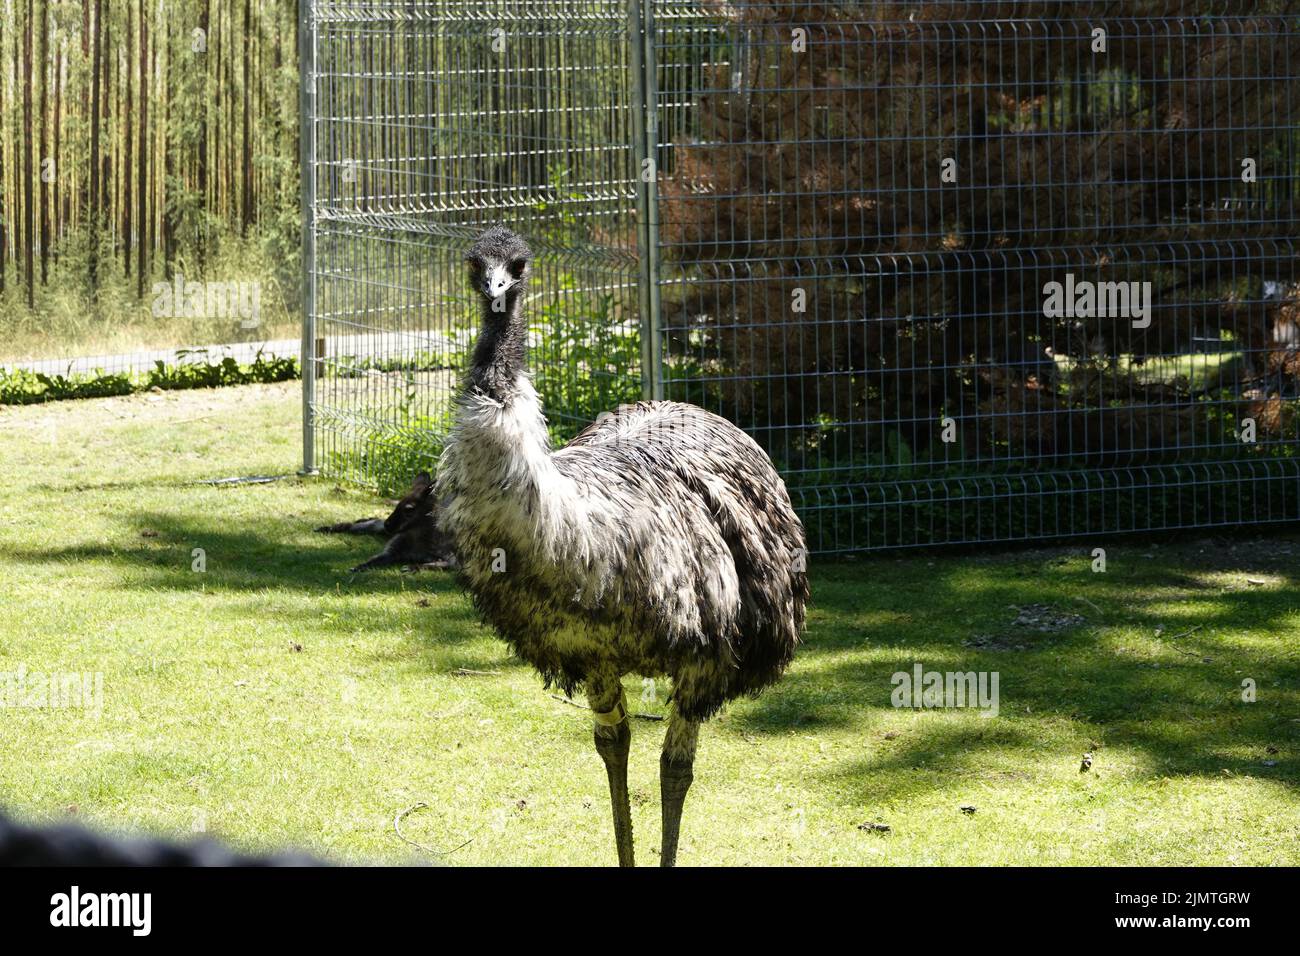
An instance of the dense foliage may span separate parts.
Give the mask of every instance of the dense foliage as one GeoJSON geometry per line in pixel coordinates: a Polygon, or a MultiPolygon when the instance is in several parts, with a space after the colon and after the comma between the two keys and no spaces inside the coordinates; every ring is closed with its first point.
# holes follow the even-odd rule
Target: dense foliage
{"type": "Polygon", "coordinates": [[[298,360],[290,358],[269,358],[260,355],[250,364],[241,364],[229,356],[217,362],[179,362],[172,365],[158,360],[153,368],[145,372],[105,372],[100,370],[90,374],[54,375],[22,369],[8,370],[0,366],[0,404],[28,404],[67,399],[106,397],[150,390],[173,390],[277,382],[298,378],[300,373],[298,360]]]}

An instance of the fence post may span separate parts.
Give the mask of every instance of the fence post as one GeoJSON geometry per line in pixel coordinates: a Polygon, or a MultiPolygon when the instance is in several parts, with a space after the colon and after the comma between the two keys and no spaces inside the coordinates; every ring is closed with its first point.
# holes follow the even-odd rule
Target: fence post
{"type": "Polygon", "coordinates": [[[654,38],[653,0],[628,0],[628,29],[633,79],[634,175],[636,179],[637,231],[641,341],[642,387],[643,398],[652,400],[663,399],[661,326],[660,315],[657,181],[657,117],[654,38]],[[649,169],[645,166],[646,160],[652,160],[649,169]]]}
{"type": "Polygon", "coordinates": [[[302,339],[300,363],[302,382],[302,474],[315,474],[314,423],[313,411],[317,362],[317,346],[315,330],[315,226],[314,218],[315,194],[315,42],[312,0],[301,0],[299,14],[300,114],[300,160],[302,220],[302,339]]]}

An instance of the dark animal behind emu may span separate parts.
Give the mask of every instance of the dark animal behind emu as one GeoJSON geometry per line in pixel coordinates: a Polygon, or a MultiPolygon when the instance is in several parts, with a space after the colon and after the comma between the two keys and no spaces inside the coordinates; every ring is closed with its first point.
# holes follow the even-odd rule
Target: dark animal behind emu
{"type": "Polygon", "coordinates": [[[415,478],[409,492],[398,503],[387,519],[370,518],[320,527],[314,530],[324,533],[372,534],[390,536],[385,548],[377,555],[350,569],[350,574],[398,564],[429,569],[444,569],[456,566],[449,538],[437,528],[435,499],[432,479],[428,473],[421,471],[415,478]]]}

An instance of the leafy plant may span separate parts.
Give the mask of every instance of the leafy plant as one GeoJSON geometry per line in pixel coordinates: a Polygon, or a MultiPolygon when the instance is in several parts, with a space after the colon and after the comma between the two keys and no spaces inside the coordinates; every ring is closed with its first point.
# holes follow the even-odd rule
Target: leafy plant
{"type": "Polygon", "coordinates": [[[143,373],[131,372],[106,373],[100,368],[92,374],[51,375],[19,368],[11,370],[0,368],[0,404],[31,404],[49,401],[116,396],[154,388],[169,390],[278,382],[297,378],[300,372],[297,360],[285,357],[264,357],[260,352],[252,364],[242,365],[229,356],[218,362],[183,362],[170,365],[160,360],[153,369],[143,373]]]}
{"type": "Polygon", "coordinates": [[[624,326],[615,314],[613,294],[581,292],[573,276],[565,273],[558,281],[559,293],[538,310],[530,331],[538,346],[536,385],[551,426],[552,437],[558,444],[569,440],[598,415],[641,397],[639,329],[624,326]]]}
{"type": "Polygon", "coordinates": [[[453,423],[453,408],[448,406],[432,413],[411,415],[397,425],[368,432],[360,449],[352,448],[328,452],[328,471],[332,474],[345,475],[360,482],[376,486],[381,494],[396,498],[407,491],[415,474],[422,470],[434,472],[453,423]]]}
{"type": "Polygon", "coordinates": [[[251,365],[241,365],[232,357],[227,356],[217,363],[186,363],[169,366],[160,360],[155,364],[155,368],[148,373],[144,388],[155,387],[166,390],[276,382],[297,378],[299,373],[297,361],[291,358],[264,358],[260,353],[251,365]]]}

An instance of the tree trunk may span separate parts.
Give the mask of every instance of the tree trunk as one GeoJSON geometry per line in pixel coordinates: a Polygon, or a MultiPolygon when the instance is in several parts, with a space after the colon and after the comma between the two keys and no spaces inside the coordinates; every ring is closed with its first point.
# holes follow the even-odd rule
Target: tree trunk
{"type": "Polygon", "coordinates": [[[233,11],[228,10],[227,23],[227,37],[229,48],[226,60],[227,66],[226,88],[227,92],[227,125],[228,141],[225,152],[226,165],[225,178],[227,199],[226,206],[226,213],[231,221],[236,222],[239,214],[236,169],[238,155],[236,133],[237,129],[235,92],[236,88],[234,65],[232,61],[237,42],[234,33],[233,11]]]}
{"type": "Polygon", "coordinates": [[[215,55],[211,77],[215,83],[215,94],[205,102],[205,107],[212,113],[213,121],[211,151],[211,200],[204,206],[213,215],[221,215],[219,196],[221,181],[221,148],[223,127],[220,108],[223,59],[223,49],[220,41],[221,29],[221,6],[217,7],[216,22],[211,34],[209,48],[215,55]]]}
{"type": "Polygon", "coordinates": [[[48,152],[48,93],[50,70],[49,47],[49,0],[42,0],[41,7],[39,59],[41,81],[39,105],[39,174],[40,178],[39,195],[40,263],[41,282],[42,288],[48,284],[50,232],[49,201],[50,196],[49,181],[51,171],[57,174],[57,168],[51,170],[48,164],[51,158],[48,152]]]}
{"type": "Polygon", "coordinates": [[[32,78],[33,66],[33,33],[34,17],[33,0],[28,0],[26,25],[24,41],[23,98],[24,130],[22,138],[24,159],[24,262],[27,287],[27,304],[29,309],[34,308],[35,275],[33,254],[35,241],[34,223],[35,219],[33,185],[35,176],[33,164],[33,135],[34,131],[32,78]]]}
{"type": "Polygon", "coordinates": [[[126,279],[130,277],[132,242],[133,191],[131,175],[134,161],[133,110],[133,77],[130,58],[133,49],[132,18],[132,7],[128,0],[125,8],[124,65],[123,85],[125,90],[125,102],[124,111],[120,121],[123,129],[124,159],[121,167],[123,183],[122,222],[121,240],[123,248],[123,274],[126,279]]]}
{"type": "MultiPolygon", "coordinates": [[[[0,145],[0,297],[5,291],[7,264],[7,197],[5,173],[4,152],[0,145]]],[[[5,126],[5,89],[7,82],[3,67],[4,20],[0,20],[0,144],[3,144],[5,126]]]]}
{"type": "MultiPolygon", "coordinates": [[[[146,217],[147,231],[144,237],[148,254],[146,264],[152,261],[157,252],[158,220],[158,202],[159,144],[163,127],[156,117],[156,108],[159,97],[157,78],[157,56],[159,44],[151,29],[148,54],[145,58],[147,62],[147,81],[142,87],[143,96],[150,106],[150,114],[155,116],[149,137],[147,154],[143,149],[141,155],[148,157],[147,196],[146,217]]],[[[147,8],[149,24],[156,25],[156,10],[152,4],[147,8]]]]}
{"type": "Polygon", "coordinates": [[[100,142],[99,101],[101,93],[101,62],[103,58],[102,45],[99,40],[102,12],[102,0],[94,0],[94,34],[92,39],[91,98],[87,117],[90,127],[89,190],[87,206],[89,219],[89,265],[90,295],[97,298],[99,239],[101,212],[99,203],[100,193],[99,177],[100,173],[99,158],[100,142]]]}
{"type": "Polygon", "coordinates": [[[243,75],[242,186],[241,236],[246,238],[251,223],[253,211],[252,195],[253,187],[253,171],[251,137],[252,118],[251,109],[251,62],[253,56],[251,26],[251,0],[244,1],[242,46],[243,54],[243,75]]]}
{"type": "Polygon", "coordinates": [[[161,131],[164,172],[160,184],[159,201],[161,205],[161,244],[164,273],[168,280],[172,279],[173,259],[175,248],[175,225],[172,204],[168,202],[168,191],[174,175],[174,151],[172,147],[171,120],[172,91],[169,82],[173,49],[171,43],[171,30],[169,21],[164,17],[163,28],[163,56],[161,90],[164,106],[164,114],[161,131]]]}
{"type": "MultiPolygon", "coordinates": [[[[11,216],[12,228],[10,234],[15,273],[15,282],[21,284],[21,267],[19,261],[22,242],[22,203],[20,193],[22,177],[24,168],[20,148],[25,139],[19,132],[21,100],[19,85],[19,74],[21,67],[20,44],[21,30],[19,24],[15,21],[11,43],[11,57],[13,68],[13,88],[15,95],[12,120],[11,137],[13,143],[11,176],[13,187],[11,202],[12,209],[11,216]]],[[[16,11],[18,0],[14,0],[16,11]]]]}
{"type": "Polygon", "coordinates": [[[148,25],[145,14],[145,0],[138,0],[138,26],[140,50],[138,88],[139,92],[140,142],[138,163],[137,204],[137,299],[143,299],[148,257],[148,204],[149,137],[148,132],[149,92],[148,79],[148,25]]]}
{"type": "Polygon", "coordinates": [[[210,0],[202,0],[199,18],[199,26],[204,35],[207,51],[203,55],[198,107],[199,121],[197,151],[197,161],[198,227],[196,231],[196,254],[200,276],[205,274],[206,241],[207,225],[206,219],[208,180],[208,133],[207,116],[209,105],[209,54],[211,47],[208,36],[210,17],[210,0]]]}
{"type": "MultiPolygon", "coordinates": [[[[102,12],[104,17],[101,31],[103,50],[101,57],[103,72],[103,87],[100,98],[101,104],[101,122],[111,145],[113,127],[110,107],[115,61],[112,56],[111,36],[112,0],[103,0],[105,8],[102,12]]],[[[106,222],[111,222],[113,205],[112,153],[111,146],[101,150],[101,168],[100,175],[101,193],[99,207],[106,222]]]]}
{"type": "Polygon", "coordinates": [[[56,265],[58,261],[58,252],[64,229],[64,217],[62,205],[62,191],[61,184],[64,177],[62,166],[62,137],[61,137],[65,55],[65,40],[60,37],[55,66],[54,82],[53,135],[53,156],[56,172],[52,192],[52,232],[51,255],[56,265]]]}

